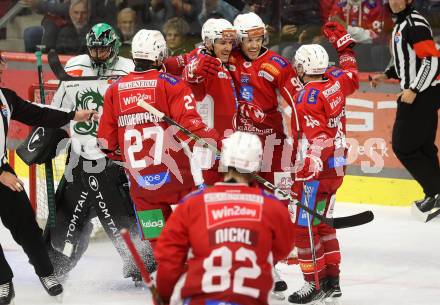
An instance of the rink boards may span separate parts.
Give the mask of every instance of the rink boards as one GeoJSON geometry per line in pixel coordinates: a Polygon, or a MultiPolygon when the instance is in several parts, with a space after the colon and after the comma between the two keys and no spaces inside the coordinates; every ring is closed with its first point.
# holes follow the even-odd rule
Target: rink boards
{"type": "MultiPolygon", "coordinates": [[[[352,175],[346,175],[343,183],[337,194],[337,201],[342,202],[348,202],[366,204],[388,205],[395,206],[408,206],[413,201],[423,197],[423,193],[422,190],[414,180],[410,179],[389,178],[381,177],[372,177],[352,175]]],[[[29,176],[29,172],[28,168],[18,156],[15,157],[15,169],[18,176],[24,180],[27,180],[29,176]]]]}

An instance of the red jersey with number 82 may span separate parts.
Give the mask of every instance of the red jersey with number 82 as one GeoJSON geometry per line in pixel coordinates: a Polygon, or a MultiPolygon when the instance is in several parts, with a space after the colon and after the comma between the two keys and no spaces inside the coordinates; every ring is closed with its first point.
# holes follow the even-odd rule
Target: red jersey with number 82
{"type": "Polygon", "coordinates": [[[273,196],[258,188],[236,183],[217,183],[213,187],[188,195],[173,213],[159,239],[155,251],[155,257],[158,263],[157,286],[159,293],[166,303],[168,302],[175,286],[182,299],[191,299],[190,304],[212,304],[227,302],[243,305],[255,305],[268,304],[268,297],[273,285],[272,270],[273,262],[285,258],[294,246],[294,225],[291,221],[287,208],[273,196]]]}

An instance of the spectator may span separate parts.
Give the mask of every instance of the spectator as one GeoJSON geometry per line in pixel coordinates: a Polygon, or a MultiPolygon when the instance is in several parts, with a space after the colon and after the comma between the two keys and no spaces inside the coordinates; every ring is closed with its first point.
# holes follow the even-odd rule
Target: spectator
{"type": "Polygon", "coordinates": [[[130,8],[124,8],[118,13],[117,20],[117,30],[118,30],[121,42],[120,55],[124,57],[131,57],[131,42],[134,35],[136,31],[137,23],[137,16],[136,11],[130,8]]]}
{"type": "Polygon", "coordinates": [[[133,9],[129,8],[124,8],[118,13],[117,20],[117,27],[120,33],[120,38],[122,42],[131,42],[132,39],[136,31],[136,13],[133,9]]]}
{"type": "MultiPolygon", "coordinates": [[[[26,28],[23,34],[24,38],[25,48],[26,52],[33,52],[36,50],[36,46],[40,44],[46,46],[46,50],[55,49],[58,36],[60,29],[68,25],[70,0],[20,0],[20,3],[25,7],[30,8],[41,14],[44,14],[41,26],[26,28]]],[[[104,21],[115,25],[116,13],[116,7],[115,0],[109,0],[105,1],[97,0],[90,0],[89,8],[90,14],[90,19],[95,23],[104,21]]]]}
{"type": "Polygon", "coordinates": [[[170,0],[147,0],[144,7],[142,11],[142,20],[145,26],[150,29],[159,30],[161,29],[165,21],[169,19],[174,16],[175,12],[170,0]]]}
{"type": "Polygon", "coordinates": [[[239,12],[235,7],[225,1],[221,0],[203,0],[202,9],[198,16],[198,20],[201,25],[205,23],[206,20],[210,18],[223,18],[231,22],[232,22],[239,12]]]}
{"type": "Polygon", "coordinates": [[[240,11],[243,13],[253,12],[261,17],[264,23],[267,24],[272,24],[270,23],[275,22],[279,21],[279,19],[275,14],[275,10],[273,10],[273,9],[276,4],[269,2],[271,1],[265,0],[248,0],[246,4],[242,10],[240,11]],[[267,9],[270,8],[272,9],[267,9]]]}
{"type": "Polygon", "coordinates": [[[26,52],[36,52],[36,46],[40,44],[46,46],[46,50],[54,49],[56,45],[56,39],[61,28],[65,27],[69,23],[65,20],[68,20],[69,0],[20,0],[19,3],[24,7],[30,8],[41,14],[45,14],[40,26],[27,27],[23,33],[26,52]]]}
{"type": "Polygon", "coordinates": [[[332,10],[329,15],[329,19],[337,22],[346,25],[347,30],[358,43],[366,43],[381,42],[385,43],[389,38],[387,34],[389,34],[393,26],[391,17],[382,0],[339,0],[334,3],[332,10]]]}
{"type": "Polygon", "coordinates": [[[190,21],[194,20],[197,14],[197,1],[191,0],[170,0],[170,1],[175,12],[175,15],[183,17],[188,21],[190,21]]]}
{"type": "Polygon", "coordinates": [[[166,22],[163,27],[163,32],[165,35],[165,37],[169,51],[169,56],[174,56],[182,54],[189,52],[192,48],[185,44],[185,38],[189,31],[189,25],[183,18],[177,17],[173,17],[166,22]]]}
{"type": "Polygon", "coordinates": [[[90,15],[89,4],[88,0],[71,0],[69,11],[69,15],[71,24],[67,26],[60,30],[57,38],[56,49],[58,53],[63,54],[79,54],[87,52],[86,42],[85,38],[88,31],[90,27],[90,15]]]}
{"type": "Polygon", "coordinates": [[[281,31],[281,38],[285,41],[299,41],[302,35],[303,41],[305,36],[311,36],[311,33],[316,33],[321,26],[320,13],[320,6],[317,0],[304,1],[290,0],[286,0],[281,12],[281,22],[282,26],[281,31]]]}
{"type": "Polygon", "coordinates": [[[91,24],[103,23],[107,23],[113,26],[116,24],[117,10],[118,12],[116,2],[120,2],[117,0],[90,0],[90,16],[91,24]]]}
{"type": "Polygon", "coordinates": [[[190,26],[190,32],[196,36],[199,37],[201,26],[199,22],[197,17],[201,10],[202,6],[202,0],[170,0],[173,8],[173,16],[177,16],[182,18],[186,20],[190,26]]]}

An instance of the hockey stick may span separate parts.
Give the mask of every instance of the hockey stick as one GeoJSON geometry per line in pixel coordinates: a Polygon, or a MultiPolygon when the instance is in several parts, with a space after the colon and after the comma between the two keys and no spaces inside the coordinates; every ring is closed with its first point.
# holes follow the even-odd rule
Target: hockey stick
{"type": "MultiPolygon", "coordinates": [[[[320,286],[318,272],[317,267],[316,250],[314,240],[312,225],[312,220],[308,212],[306,215],[310,246],[311,250],[313,267],[314,277],[315,286],[318,291],[320,290],[320,286]]],[[[303,188],[304,194],[304,204],[308,207],[309,207],[310,191],[308,187],[304,184],[303,188]]]]}
{"type": "MultiPolygon", "coordinates": [[[[283,196],[293,203],[299,206],[304,210],[328,225],[337,229],[345,228],[362,225],[371,222],[374,218],[374,214],[370,211],[365,211],[354,215],[336,218],[328,218],[310,209],[298,201],[292,198],[291,195],[278,188],[273,184],[257,174],[253,173],[252,177],[257,181],[273,192],[283,196]]],[[[137,105],[155,115],[160,119],[163,119],[167,124],[176,126],[182,132],[195,141],[198,141],[208,148],[216,154],[219,155],[217,147],[209,143],[205,140],[184,127],[149,104],[142,100],[137,103],[137,105]]]]}
{"type": "Polygon", "coordinates": [[[102,80],[108,80],[113,79],[115,80],[122,76],[122,75],[97,76],[85,76],[75,77],[71,75],[70,75],[65,71],[63,66],[57,54],[54,50],[50,50],[48,54],[48,62],[51,69],[57,78],[61,81],[79,81],[102,80]]]}
{"type": "MultiPolygon", "coordinates": [[[[55,198],[55,194],[53,173],[52,160],[45,161],[46,188],[47,193],[48,209],[48,228],[54,228],[55,226],[56,219],[55,198]]],[[[42,65],[42,52],[38,50],[35,54],[37,59],[37,67],[39,84],[40,96],[40,100],[43,105],[46,104],[45,94],[44,87],[44,83],[42,65]]]]}
{"type": "Polygon", "coordinates": [[[152,281],[150,276],[145,265],[142,260],[132,240],[131,240],[129,231],[126,229],[121,230],[121,235],[124,239],[125,243],[129,250],[141,274],[143,280],[147,287],[150,291],[152,295],[155,305],[162,305],[164,304],[157,291],[156,287],[152,281]]]}

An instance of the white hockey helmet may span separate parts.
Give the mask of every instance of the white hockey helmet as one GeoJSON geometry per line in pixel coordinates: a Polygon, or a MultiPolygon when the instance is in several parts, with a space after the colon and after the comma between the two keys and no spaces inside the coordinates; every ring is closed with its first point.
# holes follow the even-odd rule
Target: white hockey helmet
{"type": "Polygon", "coordinates": [[[329,62],[329,58],[328,54],[324,48],[320,45],[316,44],[310,44],[306,45],[302,45],[296,52],[294,58],[294,64],[297,70],[303,69],[304,73],[308,75],[319,75],[324,74],[328,66],[329,62]]]}
{"type": "Polygon", "coordinates": [[[220,159],[220,165],[227,167],[231,167],[242,173],[248,173],[255,172],[260,170],[263,152],[262,144],[258,136],[250,133],[239,131],[235,132],[229,137],[223,140],[223,144],[220,159]]]}
{"type": "Polygon", "coordinates": [[[134,36],[132,40],[132,47],[131,47],[133,59],[141,59],[145,60],[156,61],[160,64],[162,63],[163,59],[167,57],[167,47],[165,39],[160,31],[152,30],[140,29],[134,36]]]}
{"type": "Polygon", "coordinates": [[[201,33],[202,39],[204,43],[209,42],[213,44],[215,40],[221,38],[226,39],[230,39],[235,41],[237,36],[237,31],[229,21],[225,19],[221,19],[210,18],[203,24],[201,33]]]}
{"type": "Polygon", "coordinates": [[[238,14],[234,21],[234,26],[237,31],[238,38],[241,40],[245,37],[257,37],[262,36],[265,38],[267,37],[266,28],[265,24],[259,16],[252,12],[247,13],[243,14],[238,14]]]}

